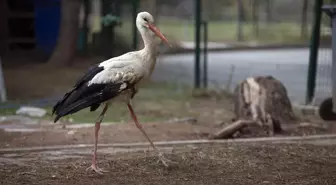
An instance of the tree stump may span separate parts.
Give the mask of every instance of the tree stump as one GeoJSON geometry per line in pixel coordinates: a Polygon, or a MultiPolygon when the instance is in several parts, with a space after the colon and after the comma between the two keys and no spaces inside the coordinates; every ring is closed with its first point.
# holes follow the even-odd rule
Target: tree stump
{"type": "Polygon", "coordinates": [[[218,132],[210,136],[210,139],[218,139],[231,138],[239,131],[241,131],[249,126],[254,126],[256,125],[260,127],[270,136],[274,135],[274,133],[283,131],[282,130],[281,124],[287,124],[296,123],[297,119],[294,114],[291,103],[287,94],[287,91],[284,85],[278,80],[271,76],[258,76],[254,77],[250,77],[244,80],[237,85],[234,92],[234,97],[235,105],[234,109],[235,113],[234,123],[224,128],[218,132]]]}

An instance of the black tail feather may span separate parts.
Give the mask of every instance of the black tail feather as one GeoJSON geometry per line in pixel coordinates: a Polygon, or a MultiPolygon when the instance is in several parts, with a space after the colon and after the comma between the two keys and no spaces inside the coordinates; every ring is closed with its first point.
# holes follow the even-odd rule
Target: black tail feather
{"type": "Polygon", "coordinates": [[[56,112],[57,116],[55,117],[54,122],[57,122],[60,118],[65,116],[71,114],[78,112],[78,111],[91,106],[93,104],[100,100],[95,96],[91,97],[90,97],[83,99],[82,99],[69,105],[65,107],[63,105],[62,109],[61,109],[56,112]]]}
{"type": "Polygon", "coordinates": [[[99,104],[95,104],[90,107],[90,111],[92,112],[98,109],[100,105],[100,102],[99,104]]]}
{"type": "Polygon", "coordinates": [[[95,111],[99,107],[101,103],[106,101],[118,95],[120,92],[119,90],[122,83],[118,83],[116,84],[103,84],[91,85],[87,87],[84,86],[78,89],[75,89],[69,92],[64,95],[63,99],[56,103],[53,109],[53,115],[55,112],[56,116],[53,122],[57,122],[61,117],[78,112],[79,111],[88,107],[90,107],[90,111],[95,111]],[[93,88],[96,88],[96,92],[93,91],[93,88]]]}
{"type": "Polygon", "coordinates": [[[78,112],[78,111],[91,106],[91,105],[101,101],[99,96],[90,96],[90,97],[83,99],[77,101],[72,104],[68,105],[67,107],[63,107],[57,114],[57,115],[62,117],[64,116],[78,112]]]}
{"type": "Polygon", "coordinates": [[[64,95],[62,99],[57,102],[53,107],[52,114],[53,116],[61,107],[62,106],[63,106],[65,101],[67,100],[71,93],[73,93],[75,89],[72,90],[64,95]]]}

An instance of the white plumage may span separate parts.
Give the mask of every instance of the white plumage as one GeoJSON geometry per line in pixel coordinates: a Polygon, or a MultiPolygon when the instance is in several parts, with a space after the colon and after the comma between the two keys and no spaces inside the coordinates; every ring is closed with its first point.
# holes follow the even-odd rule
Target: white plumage
{"type": "MultiPolygon", "coordinates": [[[[65,94],[61,100],[57,102],[52,111],[56,114],[55,122],[60,118],[66,115],[75,113],[89,106],[91,111],[95,111],[99,107],[102,102],[106,104],[95,125],[95,145],[93,153],[92,164],[88,169],[91,169],[99,173],[103,172],[97,165],[96,156],[99,128],[109,104],[109,101],[116,98],[121,97],[125,98],[128,107],[136,125],[148,140],[154,149],[158,151],[141,126],[138,122],[129,100],[132,99],[137,92],[137,84],[142,80],[150,77],[154,69],[156,62],[156,57],[157,53],[156,49],[155,36],[158,36],[169,45],[167,40],[157,28],[153,25],[154,21],[153,17],[147,12],[142,12],[138,14],[136,21],[136,25],[144,41],[144,47],[142,50],[130,52],[114,58],[112,58],[90,68],[88,72],[80,79],[77,82],[72,90],[65,94]]],[[[166,160],[159,151],[161,161],[166,165],[166,160]]]]}

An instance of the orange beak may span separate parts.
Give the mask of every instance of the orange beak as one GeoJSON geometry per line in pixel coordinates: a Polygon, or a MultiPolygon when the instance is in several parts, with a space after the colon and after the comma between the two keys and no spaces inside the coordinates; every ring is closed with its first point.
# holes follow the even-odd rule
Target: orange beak
{"type": "Polygon", "coordinates": [[[168,41],[160,31],[157,27],[152,24],[149,24],[148,22],[148,28],[152,31],[159,37],[162,39],[160,40],[162,40],[168,45],[171,47],[172,47],[169,43],[168,41]]]}

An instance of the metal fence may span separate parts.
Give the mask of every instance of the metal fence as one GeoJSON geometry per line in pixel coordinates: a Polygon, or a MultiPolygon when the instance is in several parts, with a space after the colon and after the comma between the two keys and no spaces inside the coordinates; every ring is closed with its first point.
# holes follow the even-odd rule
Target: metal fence
{"type": "MultiPolygon", "coordinates": [[[[211,0],[204,0],[202,3],[202,17],[209,22],[209,42],[226,42],[249,41],[261,41],[271,43],[285,43],[306,40],[309,36],[309,30],[312,17],[314,0],[298,0],[294,1],[290,0],[227,0],[223,1],[211,0]]],[[[155,16],[158,21],[162,31],[178,40],[185,41],[194,41],[194,34],[195,0],[174,0],[170,1],[162,0],[156,0],[156,5],[155,16]]],[[[146,5],[147,1],[143,1],[142,10],[146,10],[150,11],[146,5]]]]}
{"type": "Polygon", "coordinates": [[[322,15],[322,25],[320,33],[320,45],[318,51],[318,63],[316,81],[315,95],[313,104],[318,104],[326,98],[331,97],[332,85],[331,73],[332,61],[331,39],[331,21],[329,17],[324,13],[322,15]]]}
{"type": "MultiPolygon", "coordinates": [[[[290,0],[227,0],[223,1],[211,0],[202,0],[202,15],[203,19],[209,22],[208,26],[209,30],[209,42],[226,43],[248,42],[253,43],[261,42],[264,43],[274,43],[281,44],[297,42],[304,42],[310,37],[310,30],[313,13],[313,8],[314,0],[298,0],[294,1],[290,0]]],[[[173,40],[180,42],[187,47],[193,46],[195,27],[194,21],[195,13],[195,0],[141,0],[139,6],[139,11],[147,11],[153,14],[162,32],[173,40]]],[[[116,13],[121,19],[122,24],[115,29],[119,35],[131,45],[132,39],[132,25],[133,21],[132,12],[133,1],[113,1],[112,6],[118,4],[116,13]]],[[[100,0],[95,0],[93,4],[96,4],[95,8],[97,13],[93,14],[94,24],[93,28],[97,33],[100,29],[99,22],[101,18],[98,8],[100,0]]]]}
{"type": "MultiPolygon", "coordinates": [[[[268,0],[220,1],[211,0],[207,1],[202,1],[203,5],[203,18],[208,21],[209,28],[209,48],[222,47],[232,47],[242,44],[254,45],[261,44],[276,44],[280,45],[303,44],[307,47],[299,48],[287,48],[267,50],[235,51],[210,52],[208,56],[208,64],[209,83],[210,87],[216,87],[227,88],[232,91],[236,84],[240,81],[249,76],[260,75],[272,75],[283,82],[287,88],[291,99],[295,102],[304,103],[306,90],[308,63],[309,57],[309,46],[313,16],[314,0],[299,0],[295,1],[287,0],[268,0]],[[239,12],[243,6],[244,12],[242,16],[239,12]],[[243,3],[241,8],[239,2],[243,3]]],[[[167,4],[159,4],[160,0],[156,1],[159,10],[156,11],[160,28],[166,34],[174,38],[187,47],[194,48],[194,1],[190,0],[180,0],[177,7],[167,4]]],[[[172,56],[162,56],[159,60],[156,70],[153,75],[153,79],[158,80],[163,80],[193,84],[194,76],[194,54],[180,54],[172,56]]],[[[319,60],[323,63],[328,63],[328,50],[323,50],[324,54],[319,55],[319,60]]],[[[321,70],[324,68],[320,66],[318,74],[323,76],[321,70]]],[[[323,78],[318,78],[318,87],[323,78]]],[[[327,29],[325,25],[321,29],[327,29]]],[[[326,91],[322,89],[319,91],[326,91]]]]}

